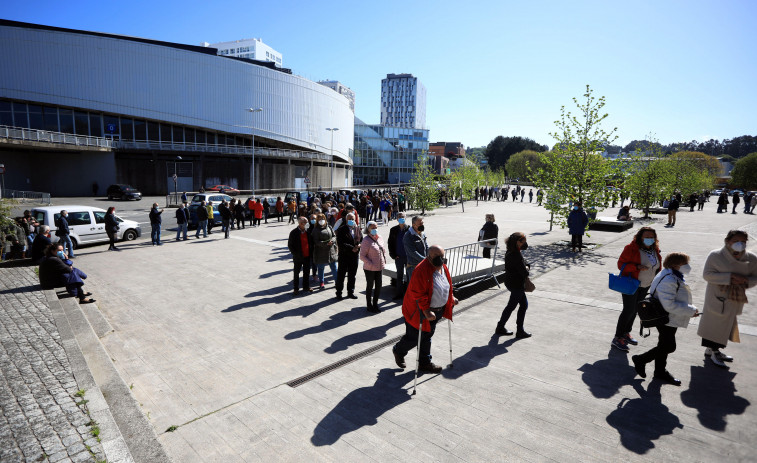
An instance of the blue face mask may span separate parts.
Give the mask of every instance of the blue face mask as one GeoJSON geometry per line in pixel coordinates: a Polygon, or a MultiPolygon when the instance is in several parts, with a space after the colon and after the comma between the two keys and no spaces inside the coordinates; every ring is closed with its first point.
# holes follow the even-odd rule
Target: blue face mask
{"type": "Polygon", "coordinates": [[[310,224],[315,224],[316,222],[315,218],[314,220],[313,218],[311,221],[310,219],[310,224]]]}
{"type": "Polygon", "coordinates": [[[347,223],[348,226],[353,227],[355,226],[355,221],[353,220],[348,220],[347,223]]]}
{"type": "Polygon", "coordinates": [[[654,245],[656,240],[653,238],[644,238],[643,241],[645,245],[645,246],[650,247],[654,245]]]}
{"type": "Polygon", "coordinates": [[[399,224],[405,224],[405,218],[399,218],[397,219],[399,224]]]}
{"type": "Polygon", "coordinates": [[[572,210],[573,208],[573,210],[577,210],[580,208],[577,206],[573,206],[572,210]]]}
{"type": "Polygon", "coordinates": [[[58,250],[57,255],[60,259],[64,260],[66,259],[65,255],[63,251],[59,251],[58,250]]]}
{"type": "Polygon", "coordinates": [[[377,235],[378,231],[377,229],[371,229],[370,232],[371,235],[377,235]]]}

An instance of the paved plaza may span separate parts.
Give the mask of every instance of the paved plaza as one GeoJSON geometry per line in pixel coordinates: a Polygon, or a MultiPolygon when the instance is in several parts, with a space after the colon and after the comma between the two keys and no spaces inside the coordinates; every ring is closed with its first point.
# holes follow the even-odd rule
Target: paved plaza
{"type": "MultiPolygon", "coordinates": [[[[751,288],[740,324],[742,343],[729,345],[726,351],[736,359],[729,370],[721,370],[704,358],[694,323],[677,334],[678,350],[670,356],[668,369],[683,381],[681,388],[634,376],[629,357],[656,345],[656,332],[626,354],[609,347],[621,305],[621,295],[607,289],[607,275],[641,223],[627,232],[590,232],[591,249],[578,255],[568,252],[566,229],[549,230],[547,211],[531,203],[473,202],[432,212],[424,219],[430,244],[450,246],[474,242],[487,212],[494,212],[501,239],[517,230],[527,234],[530,246],[523,254],[531,264],[536,291],[530,294],[526,325],[533,338],[492,337],[495,325],[510,293],[502,286],[479,289],[460,302],[452,327],[453,367],[419,377],[417,395],[411,396],[415,352],[409,353],[405,371],[395,366],[390,343],[404,332],[400,306],[386,277],[377,315],[367,313],[364,303],[365,276],[358,270],[358,300],[335,300],[332,278],[327,277],[326,290],[295,297],[291,296],[291,259],[285,243],[292,225],[272,220],[261,227],[232,231],[230,240],[216,232],[204,239],[175,242],[169,219],[163,234],[164,246],[151,247],[149,238],[119,245],[123,252],[107,252],[107,245],[80,248],[75,264],[89,274],[87,286],[98,302],[84,312],[119,377],[170,459],[177,462],[317,461],[756,461],[757,391],[757,290],[751,288]],[[331,367],[327,373],[289,384],[320,369],[331,367]]],[[[682,251],[691,255],[690,283],[694,304],[701,307],[705,289],[701,271],[708,252],[721,246],[727,229],[744,228],[757,237],[757,224],[752,215],[716,214],[713,201],[700,212],[679,211],[676,228],[664,228],[663,216],[653,216],[663,252],[682,251]]],[[[440,322],[431,349],[436,364],[449,364],[449,330],[447,321],[440,322]]],[[[146,210],[127,217],[144,223],[150,197],[138,204],[146,210]]],[[[390,227],[381,225],[378,232],[387,238],[390,227]]]]}

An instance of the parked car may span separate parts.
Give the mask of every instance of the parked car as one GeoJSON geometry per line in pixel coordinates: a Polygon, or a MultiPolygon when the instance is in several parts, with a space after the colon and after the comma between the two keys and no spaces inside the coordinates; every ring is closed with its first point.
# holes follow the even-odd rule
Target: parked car
{"type": "Polygon", "coordinates": [[[292,199],[299,205],[301,201],[306,201],[308,196],[307,192],[291,191],[285,193],[284,202],[286,206],[292,199]]]}
{"type": "MultiPolygon", "coordinates": [[[[110,241],[105,231],[105,220],[106,210],[94,207],[74,205],[63,205],[61,206],[53,206],[39,207],[31,209],[31,213],[40,225],[48,225],[54,237],[57,230],[57,222],[60,216],[60,210],[68,211],[68,219],[71,239],[75,248],[84,244],[106,242],[110,241]]],[[[117,234],[117,240],[132,241],[141,236],[141,228],[139,223],[116,216],[120,228],[117,234]]]]}
{"type": "Polygon", "coordinates": [[[106,193],[108,199],[111,200],[117,199],[120,200],[127,200],[131,199],[140,200],[142,199],[142,194],[135,188],[127,184],[113,184],[108,187],[106,193]]]}
{"type": "Polygon", "coordinates": [[[192,197],[191,204],[193,205],[198,204],[202,201],[213,201],[214,205],[219,204],[224,200],[228,202],[232,199],[230,195],[225,194],[215,193],[197,193],[192,197]]]}
{"type": "Polygon", "coordinates": [[[213,192],[217,192],[224,193],[230,195],[237,195],[239,194],[239,190],[227,185],[215,185],[215,186],[207,188],[206,187],[206,191],[213,192]]]}
{"type": "MultiPolygon", "coordinates": [[[[192,204],[188,207],[189,217],[188,228],[194,229],[198,227],[197,208],[202,207],[199,203],[197,204],[192,204]]],[[[220,214],[218,210],[219,202],[214,201],[213,208],[213,223],[216,225],[220,225],[222,222],[220,214]]]]}

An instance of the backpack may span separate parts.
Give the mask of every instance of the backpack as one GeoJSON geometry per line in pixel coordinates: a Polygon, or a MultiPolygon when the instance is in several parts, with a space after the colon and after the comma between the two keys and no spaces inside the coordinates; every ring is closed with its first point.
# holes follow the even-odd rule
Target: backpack
{"type": "MultiPolygon", "coordinates": [[[[670,322],[669,315],[660,302],[654,295],[662,278],[652,293],[647,295],[643,300],[637,302],[637,311],[640,321],[640,336],[645,338],[649,336],[651,332],[650,327],[656,327],[663,326],[670,322]],[[647,334],[643,334],[644,327],[648,329],[647,334]]],[[[680,287],[680,283],[676,278],[676,294],[680,287]]]]}

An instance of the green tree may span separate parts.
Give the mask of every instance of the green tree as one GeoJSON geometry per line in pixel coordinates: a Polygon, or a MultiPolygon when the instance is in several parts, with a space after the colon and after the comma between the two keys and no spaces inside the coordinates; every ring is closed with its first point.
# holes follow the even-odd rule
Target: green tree
{"type": "Polygon", "coordinates": [[[714,157],[701,152],[691,151],[682,151],[671,154],[670,158],[676,160],[688,163],[694,166],[701,171],[706,171],[713,176],[719,176],[722,172],[722,167],[718,159],[714,157]]]}
{"type": "Polygon", "coordinates": [[[525,150],[533,150],[539,152],[546,151],[547,147],[539,144],[532,139],[517,136],[511,137],[497,136],[488,144],[484,153],[488,161],[489,167],[493,170],[504,167],[507,161],[513,154],[525,150]]]}
{"type": "Polygon", "coordinates": [[[757,152],[753,152],[738,160],[735,164],[732,173],[732,182],[734,185],[749,189],[757,189],[757,152]]]}
{"type": "Polygon", "coordinates": [[[469,200],[473,198],[473,190],[482,180],[483,175],[478,167],[472,163],[465,162],[462,166],[455,170],[450,177],[450,188],[456,198],[462,197],[463,200],[469,200]]]}
{"type": "Polygon", "coordinates": [[[435,208],[438,203],[439,194],[437,184],[433,170],[426,161],[420,161],[414,165],[414,170],[407,193],[408,200],[412,204],[414,209],[420,209],[422,214],[435,208]]]}
{"type": "MultiPolygon", "coordinates": [[[[669,176],[668,169],[669,162],[656,156],[648,156],[639,151],[624,160],[623,164],[626,175],[623,186],[630,200],[635,203],[636,207],[644,212],[644,218],[649,218],[649,209],[660,197],[663,187],[669,176]]],[[[659,150],[655,153],[660,154],[659,150]]]]}
{"type": "Polygon", "coordinates": [[[532,172],[537,172],[541,166],[540,153],[532,150],[525,150],[515,154],[510,157],[505,166],[505,170],[510,178],[516,178],[522,181],[532,181],[532,172]]]}
{"type": "Polygon", "coordinates": [[[555,122],[558,131],[551,134],[557,141],[552,154],[540,153],[540,159],[543,165],[535,175],[535,185],[545,190],[548,196],[546,207],[557,219],[557,223],[564,227],[569,213],[567,201],[582,201],[584,208],[604,208],[607,182],[617,173],[617,161],[604,159],[600,154],[605,146],[610,144],[617,138],[614,134],[618,128],[606,131],[600,127],[609,114],[600,114],[606,102],[604,97],[596,98],[587,84],[584,103],[579,103],[578,98],[572,98],[580,114],[574,115],[561,106],[561,119],[555,122]]]}

